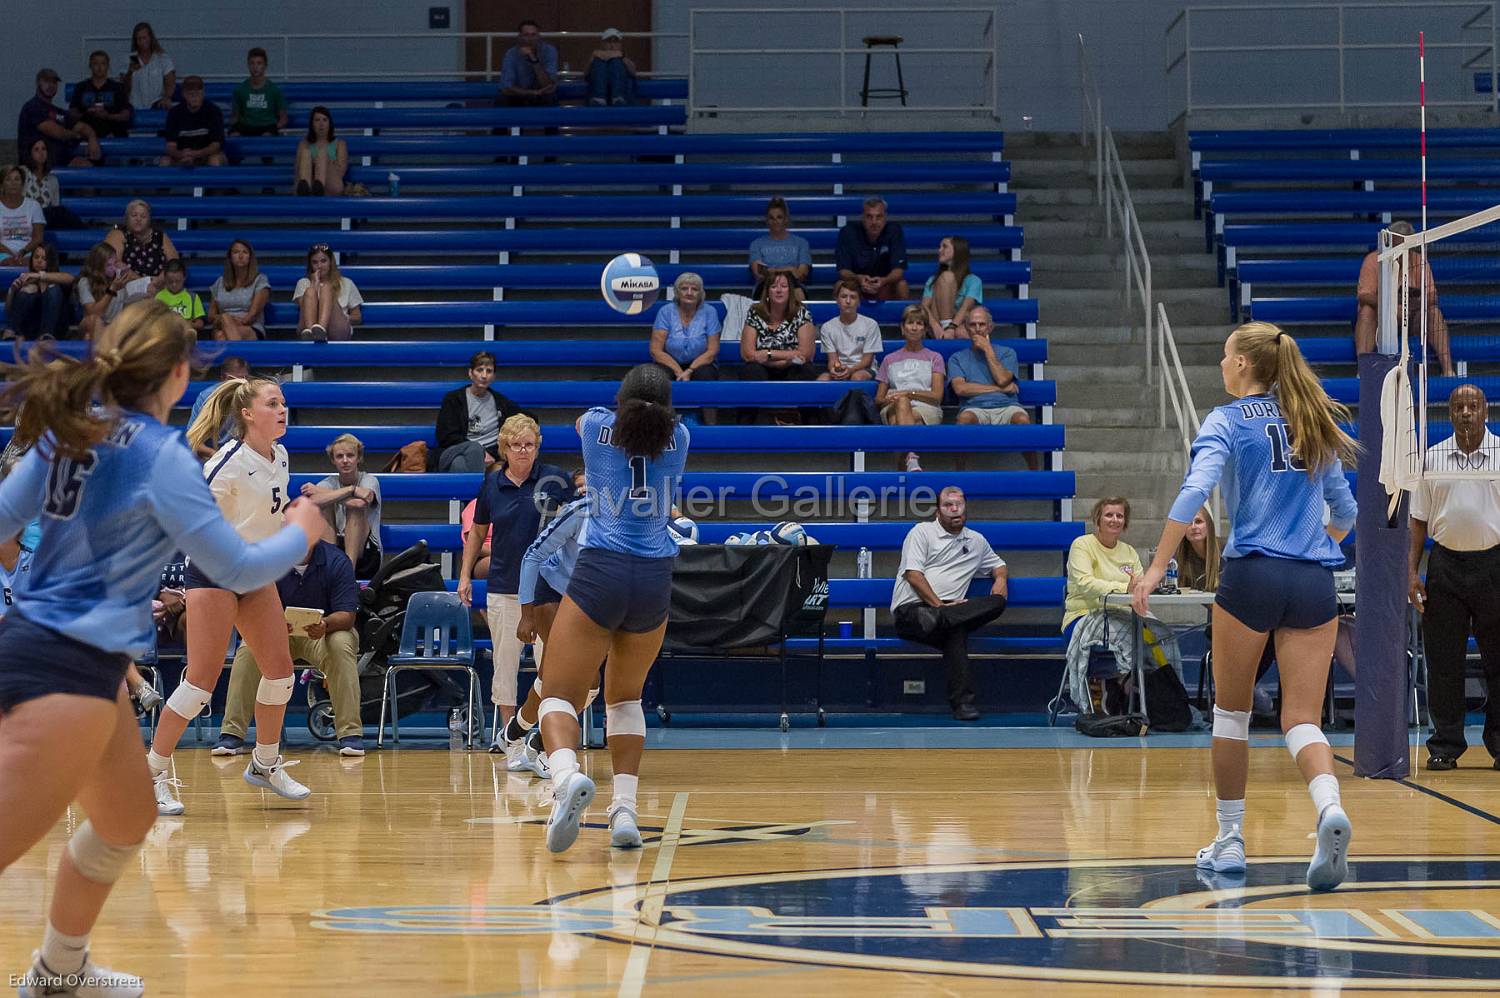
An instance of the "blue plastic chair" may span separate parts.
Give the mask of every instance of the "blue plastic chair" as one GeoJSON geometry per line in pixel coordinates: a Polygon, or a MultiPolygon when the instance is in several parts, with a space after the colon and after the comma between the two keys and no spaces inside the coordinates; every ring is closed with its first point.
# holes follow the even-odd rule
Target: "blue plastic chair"
{"type": "MultiPolygon", "coordinates": [[[[475,709],[482,699],[478,675],[474,667],[474,650],[469,609],[463,605],[454,592],[422,592],[409,598],[398,651],[387,659],[387,669],[383,686],[376,747],[382,747],[388,703],[395,697],[395,678],[398,672],[408,669],[439,670],[462,670],[468,675],[468,710],[465,734],[466,747],[473,748],[475,720],[482,728],[479,733],[483,737],[482,721],[475,709]]],[[[399,744],[399,723],[397,712],[393,710],[391,716],[392,741],[399,744]]]]}

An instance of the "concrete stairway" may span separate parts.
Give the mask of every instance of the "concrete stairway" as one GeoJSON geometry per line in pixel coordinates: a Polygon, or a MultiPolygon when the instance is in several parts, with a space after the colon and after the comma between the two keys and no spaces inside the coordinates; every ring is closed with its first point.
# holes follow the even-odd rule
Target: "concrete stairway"
{"type": "MultiPolygon", "coordinates": [[[[1026,232],[1025,256],[1033,263],[1033,293],[1042,301],[1041,334],[1049,340],[1048,376],[1058,381],[1057,421],[1069,428],[1065,465],[1078,472],[1077,518],[1086,518],[1095,500],[1108,495],[1127,495],[1134,511],[1128,539],[1139,548],[1153,546],[1184,470],[1182,442],[1169,411],[1167,429],[1159,427],[1157,388],[1145,383],[1145,340],[1138,297],[1128,309],[1124,297],[1124,265],[1119,234],[1106,238],[1102,209],[1096,204],[1093,151],[1082,147],[1075,133],[1009,133],[1006,139],[1006,157],[1014,162],[1011,185],[1026,232]]],[[[1203,251],[1201,223],[1193,220],[1191,192],[1182,186],[1182,171],[1168,134],[1117,134],[1122,161],[1153,266],[1153,294],[1166,307],[1199,416],[1224,398],[1217,364],[1229,326],[1224,291],[1216,286],[1213,257],[1203,251]]]]}

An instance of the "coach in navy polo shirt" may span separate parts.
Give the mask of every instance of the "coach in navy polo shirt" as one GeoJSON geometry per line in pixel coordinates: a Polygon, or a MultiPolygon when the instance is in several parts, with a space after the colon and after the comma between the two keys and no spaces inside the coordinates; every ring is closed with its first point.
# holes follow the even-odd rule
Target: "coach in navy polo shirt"
{"type": "MultiPolygon", "coordinates": [[[[335,732],[342,756],[364,755],[357,665],[358,643],[355,626],[359,590],[350,558],[336,546],[323,540],[314,547],[308,559],[277,582],[281,605],[319,610],[325,615],[320,623],[293,630],[288,626],[291,658],[305,662],[324,674],[334,710],[335,732]]],[[[233,661],[221,735],[212,752],[216,755],[240,754],[251,749],[245,740],[260,677],[259,667],[247,644],[241,643],[233,661]]]]}
{"type": "Polygon", "coordinates": [[[493,643],[494,678],[492,696],[507,723],[515,710],[521,645],[514,632],[521,616],[518,598],[520,565],[523,555],[540,530],[543,508],[557,509],[571,498],[572,478],[561,468],[538,461],[541,438],[538,423],[528,415],[516,414],[503,421],[498,434],[499,462],[483,481],[475,505],[474,528],[470,530],[461,560],[458,591],[465,604],[472,604],[472,570],[484,541],[486,525],[493,525],[485,616],[493,643]]]}
{"type": "Polygon", "coordinates": [[[904,232],[899,223],[888,221],[886,204],[882,198],[874,197],[865,200],[861,219],[848,221],[839,232],[836,247],[836,263],[840,279],[858,282],[865,300],[905,299],[910,297],[909,286],[903,275],[908,263],[904,232]]]}

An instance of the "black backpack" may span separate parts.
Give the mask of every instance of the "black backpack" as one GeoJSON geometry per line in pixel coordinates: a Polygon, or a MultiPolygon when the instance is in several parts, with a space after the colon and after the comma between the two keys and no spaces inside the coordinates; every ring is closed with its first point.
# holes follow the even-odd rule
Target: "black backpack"
{"type": "Polygon", "coordinates": [[[1193,721],[1187,692],[1174,668],[1168,665],[1145,671],[1145,694],[1150,728],[1166,732],[1182,732],[1190,729],[1193,721]]]}
{"type": "Polygon", "coordinates": [[[1079,715],[1075,721],[1075,728],[1079,733],[1092,737],[1137,737],[1145,734],[1147,730],[1146,720],[1138,713],[1113,714],[1093,713],[1079,715]]]}
{"type": "Polygon", "coordinates": [[[856,389],[846,392],[833,406],[831,422],[835,425],[880,425],[881,421],[879,411],[874,403],[873,396],[866,392],[856,389]]]}

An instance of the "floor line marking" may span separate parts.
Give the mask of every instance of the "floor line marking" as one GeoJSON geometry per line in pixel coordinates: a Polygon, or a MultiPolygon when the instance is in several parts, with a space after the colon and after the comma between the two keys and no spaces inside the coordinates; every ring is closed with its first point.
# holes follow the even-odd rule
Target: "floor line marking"
{"type": "MultiPolygon", "coordinates": [[[[1437,799],[1492,823],[1500,825],[1500,817],[1494,814],[1438,791],[1414,782],[1406,778],[1396,778],[1393,782],[1437,799]]],[[[1351,759],[1335,754],[1334,759],[1351,767],[1355,765],[1351,759]]]]}
{"type": "Polygon", "coordinates": [[[682,834],[689,792],[679,792],[674,795],[672,807],[661,837],[655,864],[642,901],[626,965],[621,977],[618,994],[622,998],[641,998],[669,881],[671,868],[682,834]]]}

